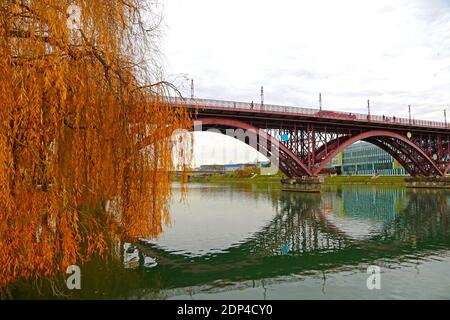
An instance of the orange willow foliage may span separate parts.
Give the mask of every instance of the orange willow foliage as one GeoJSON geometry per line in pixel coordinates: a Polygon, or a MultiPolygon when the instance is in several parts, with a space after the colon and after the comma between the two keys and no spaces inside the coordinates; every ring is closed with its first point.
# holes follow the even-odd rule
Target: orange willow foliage
{"type": "MultiPolygon", "coordinates": [[[[99,0],[71,2],[60,0],[23,0],[19,1],[1,1],[0,26],[0,289],[17,279],[49,276],[87,258],[92,253],[103,253],[111,240],[147,236],[157,236],[169,219],[167,208],[171,193],[169,171],[173,169],[174,142],[170,137],[174,128],[189,128],[189,116],[182,109],[169,105],[164,98],[168,93],[168,88],[155,77],[156,69],[158,25],[151,9],[145,2],[137,0],[99,0]],[[70,4],[77,4],[81,10],[81,19],[76,29],[67,28],[67,9],[70,4]],[[150,147],[141,149],[140,141],[146,141],[150,147]]],[[[190,157],[177,149],[182,157],[190,157]]]]}

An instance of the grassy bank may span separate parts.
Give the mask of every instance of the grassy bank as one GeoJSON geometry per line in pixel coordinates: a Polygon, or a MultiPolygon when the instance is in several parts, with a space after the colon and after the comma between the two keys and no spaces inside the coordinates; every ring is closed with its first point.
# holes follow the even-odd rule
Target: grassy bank
{"type": "Polygon", "coordinates": [[[346,184],[378,184],[399,185],[405,185],[405,180],[406,176],[380,176],[376,177],[368,176],[329,176],[325,178],[325,184],[333,185],[346,184]]]}
{"type": "MultiPolygon", "coordinates": [[[[367,176],[326,176],[324,183],[326,185],[356,185],[360,184],[369,185],[383,184],[401,186],[405,185],[405,176],[381,176],[377,177],[367,176]]],[[[237,177],[232,174],[226,174],[222,175],[214,175],[203,177],[191,177],[190,182],[219,183],[255,183],[259,184],[268,183],[280,183],[280,180],[284,178],[284,175],[280,174],[272,176],[265,176],[257,175],[253,177],[237,177]]]]}
{"type": "Polygon", "coordinates": [[[284,176],[281,174],[271,176],[257,175],[250,177],[238,177],[232,174],[214,175],[202,177],[191,177],[189,182],[197,182],[220,183],[262,183],[260,184],[267,183],[280,183],[280,181],[284,176]]]}

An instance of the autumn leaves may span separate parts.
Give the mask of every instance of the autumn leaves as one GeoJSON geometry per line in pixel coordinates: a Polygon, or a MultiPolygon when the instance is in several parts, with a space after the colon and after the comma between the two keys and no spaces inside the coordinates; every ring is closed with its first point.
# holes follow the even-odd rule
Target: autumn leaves
{"type": "Polygon", "coordinates": [[[133,0],[121,1],[105,0],[95,1],[95,6],[90,6],[91,2],[80,2],[80,29],[77,34],[67,28],[66,1],[59,0],[45,1],[10,1],[2,5],[0,21],[0,287],[5,287],[18,278],[49,276],[87,258],[92,254],[104,252],[110,243],[119,238],[132,238],[144,236],[157,236],[162,230],[165,221],[169,221],[167,203],[171,193],[169,172],[173,166],[173,141],[167,139],[175,128],[189,128],[190,122],[188,114],[170,105],[164,98],[169,94],[164,84],[148,86],[158,80],[149,70],[154,70],[155,65],[146,65],[145,61],[157,61],[157,57],[148,58],[157,48],[152,40],[158,29],[145,26],[141,17],[148,8],[143,1],[133,0]],[[141,150],[136,142],[145,138],[149,145],[141,150]]]}

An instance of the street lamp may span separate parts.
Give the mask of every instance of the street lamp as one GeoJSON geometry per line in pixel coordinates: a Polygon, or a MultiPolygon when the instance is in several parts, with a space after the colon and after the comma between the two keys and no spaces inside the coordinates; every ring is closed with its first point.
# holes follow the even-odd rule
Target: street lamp
{"type": "Polygon", "coordinates": [[[261,108],[264,104],[264,88],[265,87],[261,86],[261,108]]]}
{"type": "Polygon", "coordinates": [[[320,92],[319,94],[319,106],[320,112],[322,109],[322,97],[320,92]]]}
{"type": "Polygon", "coordinates": [[[190,86],[190,98],[193,99],[194,99],[194,80],[189,74],[185,73],[182,73],[178,75],[181,79],[182,84],[180,85],[180,89],[181,87],[184,95],[185,91],[187,96],[187,91],[190,86]]]}
{"type": "Polygon", "coordinates": [[[411,107],[412,106],[408,105],[409,120],[409,123],[411,123],[411,107]]]}

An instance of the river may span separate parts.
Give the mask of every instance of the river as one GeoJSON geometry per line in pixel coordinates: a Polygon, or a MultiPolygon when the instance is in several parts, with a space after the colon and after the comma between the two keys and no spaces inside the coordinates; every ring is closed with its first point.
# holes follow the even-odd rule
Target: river
{"type": "Polygon", "coordinates": [[[148,299],[425,299],[450,299],[450,192],[441,190],[416,190],[400,188],[362,186],[326,187],[321,194],[284,192],[271,185],[221,185],[190,184],[186,200],[181,200],[179,186],[174,184],[174,195],[171,207],[171,224],[157,240],[143,240],[139,243],[121,245],[117,250],[120,261],[97,259],[82,267],[82,289],[72,293],[71,298],[148,299]],[[378,286],[370,290],[367,282],[375,265],[380,272],[376,279],[378,286]]]}

